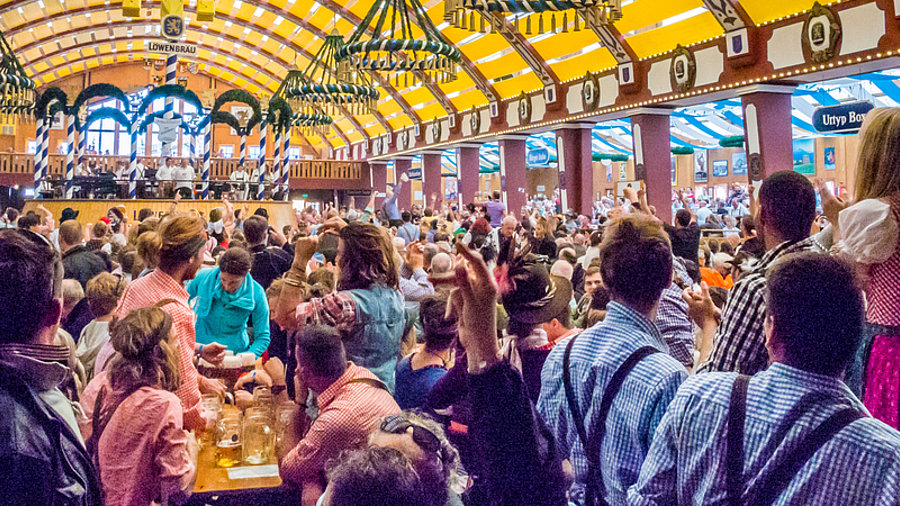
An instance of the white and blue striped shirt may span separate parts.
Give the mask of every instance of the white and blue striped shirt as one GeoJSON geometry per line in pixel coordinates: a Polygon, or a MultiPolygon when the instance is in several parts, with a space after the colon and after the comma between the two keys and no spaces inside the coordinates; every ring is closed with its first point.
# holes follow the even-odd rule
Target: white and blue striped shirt
{"type": "MultiPolygon", "coordinates": [[[[628,492],[628,505],[675,505],[726,504],[726,435],[731,392],[736,373],[702,373],[686,381],[670,405],[657,431],[637,482],[628,492]]],[[[747,394],[744,445],[744,492],[752,487],[786,456],[794,452],[806,437],[827,418],[839,410],[851,406],[865,412],[863,405],[840,380],[790,367],[781,363],[776,363],[751,378],[747,394]],[[780,442],[771,440],[790,410],[807,394],[815,392],[817,399],[791,427],[780,442]]],[[[859,505],[900,505],[900,432],[869,416],[848,425],[815,453],[776,500],[774,504],[859,505]]]]}
{"type": "MultiPolygon", "coordinates": [[[[605,320],[580,334],[573,346],[570,358],[570,374],[579,409],[585,414],[585,424],[589,440],[596,432],[595,426],[606,385],[619,367],[637,349],[651,345],[663,352],[648,356],[635,366],[623,383],[620,392],[612,404],[606,423],[606,433],[601,450],[601,470],[606,492],[606,500],[611,504],[624,504],[626,489],[636,482],[641,465],[650,446],[651,438],[678,388],[687,376],[687,371],[677,360],[670,356],[655,324],[638,312],[622,304],[610,302],[605,320]]],[[[563,379],[563,357],[570,337],[555,345],[542,368],[540,395],[537,406],[538,411],[557,439],[561,455],[568,457],[576,472],[571,497],[574,502],[583,503],[583,491],[588,473],[587,460],[567,403],[563,379]]]]}

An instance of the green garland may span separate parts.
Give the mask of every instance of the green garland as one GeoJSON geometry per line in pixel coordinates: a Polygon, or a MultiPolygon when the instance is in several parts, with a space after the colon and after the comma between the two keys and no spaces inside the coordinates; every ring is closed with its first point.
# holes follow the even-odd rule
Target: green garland
{"type": "Polygon", "coordinates": [[[290,127],[293,115],[292,109],[287,101],[280,97],[276,96],[269,101],[267,117],[268,122],[274,129],[283,131],[290,127]]]}
{"type": "Polygon", "coordinates": [[[248,135],[253,128],[261,121],[262,115],[259,101],[250,93],[244,90],[238,89],[233,89],[225,92],[218,97],[213,105],[211,122],[216,123],[227,123],[238,132],[239,135],[248,135]],[[245,127],[241,127],[239,121],[231,113],[220,110],[222,106],[229,102],[240,102],[249,105],[253,111],[253,114],[245,127]],[[225,115],[230,116],[234,121],[233,123],[225,119],[225,115]]]}
{"type": "Polygon", "coordinates": [[[88,115],[84,124],[84,129],[88,129],[90,125],[96,121],[106,119],[113,119],[125,128],[129,133],[130,131],[132,122],[127,117],[121,110],[111,107],[102,107],[95,110],[88,115]]]}
{"type": "Polygon", "coordinates": [[[163,85],[152,89],[146,96],[142,102],[135,116],[141,116],[147,111],[152,103],[159,98],[175,98],[180,99],[194,106],[198,111],[202,111],[203,107],[201,101],[194,92],[180,85],[163,85]]]}
{"type": "Polygon", "coordinates": [[[212,124],[217,124],[221,123],[228,124],[232,128],[236,130],[241,135],[242,129],[238,119],[231,114],[227,112],[219,111],[213,111],[210,116],[210,120],[212,124]]]}
{"type": "Polygon", "coordinates": [[[625,154],[610,154],[596,153],[592,155],[592,161],[600,161],[623,162],[627,162],[629,159],[629,155],[625,154]]]}
{"type": "Polygon", "coordinates": [[[35,103],[35,116],[39,121],[48,117],[52,118],[59,110],[60,103],[64,111],[67,103],[67,95],[59,87],[51,87],[38,97],[35,103]],[[52,112],[47,108],[48,104],[54,99],[57,100],[52,108],[52,112]]]}
{"type": "Polygon", "coordinates": [[[744,136],[739,135],[737,136],[732,136],[723,138],[719,140],[719,145],[722,147],[743,147],[745,142],[744,136]]]}
{"type": "Polygon", "coordinates": [[[674,155],[689,155],[695,153],[695,148],[688,146],[680,146],[676,147],[672,147],[670,152],[674,155]]]}
{"type": "Polygon", "coordinates": [[[124,92],[119,88],[113,85],[105,83],[99,83],[87,87],[80,93],[74,102],[70,110],[75,116],[75,127],[80,131],[82,128],[79,118],[79,113],[82,106],[86,104],[88,100],[97,97],[111,97],[121,101],[124,106],[128,107],[129,102],[124,92]]]}

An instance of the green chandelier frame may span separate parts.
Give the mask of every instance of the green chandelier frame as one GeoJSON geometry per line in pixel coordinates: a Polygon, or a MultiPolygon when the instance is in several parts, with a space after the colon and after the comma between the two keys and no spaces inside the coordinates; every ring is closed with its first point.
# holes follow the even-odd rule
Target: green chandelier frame
{"type": "Polygon", "coordinates": [[[515,15],[513,22],[517,31],[524,24],[524,34],[552,32],[568,32],[570,11],[574,27],[572,31],[580,31],[583,25],[585,29],[595,29],[605,25],[610,25],[622,18],[621,0],[445,0],[445,11],[444,20],[454,27],[482,33],[500,30],[507,15],[515,15]],[[494,12],[501,16],[490,16],[494,12]],[[583,24],[579,19],[579,15],[583,20],[583,24]]]}
{"type": "Polygon", "coordinates": [[[385,0],[374,2],[366,16],[360,23],[345,45],[338,50],[339,75],[345,77],[366,72],[380,73],[389,79],[393,78],[396,86],[400,85],[402,76],[404,86],[408,85],[411,77],[413,82],[417,80],[447,82],[455,80],[457,76],[457,67],[461,59],[461,52],[445,39],[431,21],[419,0],[385,0]],[[415,34],[412,28],[413,20],[423,34],[415,34]]]}
{"type": "Polygon", "coordinates": [[[17,117],[22,120],[33,113],[36,99],[36,83],[28,77],[4,35],[0,31],[0,118],[5,123],[11,122],[17,117]]]}
{"type": "Polygon", "coordinates": [[[311,111],[294,113],[292,117],[291,126],[304,135],[317,135],[323,139],[325,139],[329,129],[333,122],[331,117],[321,112],[311,111]]]}
{"type": "Polygon", "coordinates": [[[339,77],[335,71],[338,67],[336,56],[343,43],[343,37],[334,30],[326,39],[304,71],[293,70],[289,72],[276,94],[285,98],[294,110],[305,110],[311,108],[318,108],[331,117],[343,116],[343,108],[351,115],[370,114],[376,109],[379,91],[371,85],[369,76],[364,72],[351,73],[339,77]]]}

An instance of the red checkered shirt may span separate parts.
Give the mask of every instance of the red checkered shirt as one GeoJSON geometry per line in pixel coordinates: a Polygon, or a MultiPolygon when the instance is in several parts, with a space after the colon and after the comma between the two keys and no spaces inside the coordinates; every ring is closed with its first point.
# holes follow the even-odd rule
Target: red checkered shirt
{"type": "Polygon", "coordinates": [[[116,311],[116,316],[122,318],[134,309],[152,306],[162,300],[171,299],[177,301],[166,305],[161,308],[173,318],[173,328],[178,344],[178,354],[181,384],[175,393],[182,402],[184,427],[189,430],[201,430],[206,426],[199,388],[199,374],[193,362],[195,339],[195,315],[188,303],[188,294],[180,284],[158,268],[151,273],[133,282],[128,285],[116,311]]]}
{"type": "Polygon", "coordinates": [[[344,450],[362,447],[374,427],[381,418],[401,411],[399,407],[387,389],[378,388],[368,383],[347,383],[352,380],[362,378],[379,381],[370,371],[351,362],[344,374],[317,397],[319,415],[303,439],[285,457],[281,464],[281,475],[283,479],[299,484],[310,481],[319,481],[324,487],[324,465],[330,459],[335,458],[344,450]]]}
{"type": "Polygon", "coordinates": [[[295,315],[299,325],[326,325],[331,326],[342,332],[349,331],[356,322],[356,307],[353,299],[349,292],[343,291],[329,294],[321,298],[314,298],[297,306],[295,315]]]}

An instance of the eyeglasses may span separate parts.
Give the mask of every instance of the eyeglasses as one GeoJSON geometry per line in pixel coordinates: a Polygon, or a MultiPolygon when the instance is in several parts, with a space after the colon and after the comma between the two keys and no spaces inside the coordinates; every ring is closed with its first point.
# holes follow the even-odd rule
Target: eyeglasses
{"type": "Polygon", "coordinates": [[[433,453],[443,460],[442,444],[439,438],[430,430],[420,425],[412,423],[405,418],[402,413],[385,417],[381,424],[380,429],[384,432],[392,434],[403,434],[408,432],[409,428],[412,428],[412,437],[414,442],[421,448],[427,452],[433,453]]]}

